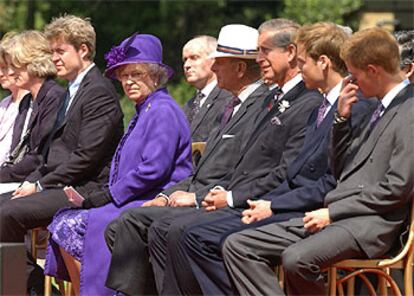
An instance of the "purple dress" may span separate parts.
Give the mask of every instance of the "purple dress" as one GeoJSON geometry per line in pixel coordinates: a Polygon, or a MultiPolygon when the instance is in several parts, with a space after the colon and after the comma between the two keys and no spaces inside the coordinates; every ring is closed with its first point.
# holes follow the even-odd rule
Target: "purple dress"
{"type": "Polygon", "coordinates": [[[64,280],[70,279],[59,250],[60,246],[81,262],[81,295],[113,295],[114,291],[109,289],[104,286],[110,262],[110,253],[104,240],[104,230],[109,223],[116,218],[126,209],[138,206],[157,195],[161,191],[185,178],[190,174],[192,169],[191,154],[191,137],[188,123],[182,111],[164,88],[153,93],[140,105],[136,107],[136,112],[119,144],[112,161],[109,186],[113,202],[101,207],[87,210],[74,208],[63,209],[57,213],[49,227],[51,234],[46,258],[45,273],[64,280]]]}

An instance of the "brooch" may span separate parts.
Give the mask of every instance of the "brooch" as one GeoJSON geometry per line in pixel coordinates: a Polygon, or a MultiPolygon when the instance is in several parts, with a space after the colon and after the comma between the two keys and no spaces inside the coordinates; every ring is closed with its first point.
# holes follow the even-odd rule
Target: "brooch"
{"type": "Polygon", "coordinates": [[[147,106],[146,110],[145,111],[145,112],[149,112],[147,111],[151,108],[151,104],[150,102],[147,106]]]}
{"type": "Polygon", "coordinates": [[[284,100],[283,99],[280,103],[279,101],[279,105],[278,108],[281,113],[282,113],[288,109],[289,107],[290,109],[290,103],[288,101],[284,100]]]}

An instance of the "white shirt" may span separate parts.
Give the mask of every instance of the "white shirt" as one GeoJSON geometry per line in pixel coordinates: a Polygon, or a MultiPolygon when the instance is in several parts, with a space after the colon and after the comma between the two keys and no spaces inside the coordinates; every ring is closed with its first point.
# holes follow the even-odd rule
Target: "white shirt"
{"type": "Polygon", "coordinates": [[[200,108],[204,104],[208,97],[216,86],[217,84],[217,80],[214,80],[208,84],[201,90],[200,91],[203,95],[203,97],[200,102],[200,108]]]}
{"type": "Polygon", "coordinates": [[[79,88],[82,81],[87,74],[95,65],[93,62],[91,65],[90,65],[84,70],[80,73],[78,75],[72,82],[69,82],[68,87],[70,98],[66,109],[66,113],[68,111],[79,88]]]}
{"type": "Polygon", "coordinates": [[[384,111],[381,112],[380,116],[382,116],[386,108],[387,109],[391,103],[400,91],[408,85],[410,84],[410,80],[406,79],[404,80],[393,88],[382,98],[381,103],[384,107],[384,111]]]}

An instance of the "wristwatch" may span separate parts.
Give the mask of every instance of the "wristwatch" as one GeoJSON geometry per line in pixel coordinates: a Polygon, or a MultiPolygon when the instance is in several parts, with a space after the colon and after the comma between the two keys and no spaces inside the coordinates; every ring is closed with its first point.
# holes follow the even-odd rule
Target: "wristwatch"
{"type": "Polygon", "coordinates": [[[339,124],[347,121],[349,119],[346,117],[342,116],[337,112],[339,111],[335,111],[334,114],[334,124],[339,124]]]}

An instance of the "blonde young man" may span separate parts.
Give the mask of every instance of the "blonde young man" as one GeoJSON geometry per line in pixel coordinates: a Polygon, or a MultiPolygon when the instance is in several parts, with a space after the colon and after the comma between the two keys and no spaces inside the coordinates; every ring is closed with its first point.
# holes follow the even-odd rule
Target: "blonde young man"
{"type": "Polygon", "coordinates": [[[376,28],[358,32],[345,42],[341,50],[341,56],[352,76],[346,79],[339,97],[332,137],[334,167],[342,168],[339,177],[337,187],[326,195],[323,206],[319,209],[305,213],[305,217],[258,227],[240,232],[229,236],[224,244],[223,255],[226,267],[233,282],[241,295],[267,294],[270,290],[273,295],[285,295],[279,286],[274,277],[273,266],[284,264],[286,290],[289,295],[325,295],[325,290],[322,270],[334,263],[348,258],[371,258],[386,254],[397,239],[408,216],[414,188],[414,160],[412,156],[414,131],[414,87],[401,77],[399,70],[399,57],[398,46],[394,38],[387,31],[376,28]],[[358,101],[358,90],[366,97],[378,97],[378,108],[360,124],[361,134],[354,140],[351,125],[354,119],[353,105],[358,101]],[[251,249],[255,249],[255,256],[251,256],[251,249]]]}
{"type": "Polygon", "coordinates": [[[122,115],[117,95],[111,83],[106,80],[93,62],[95,51],[95,32],[89,20],[69,15],[55,19],[45,27],[45,34],[50,43],[53,52],[52,59],[57,71],[57,76],[69,82],[65,97],[57,113],[57,117],[50,136],[47,140],[42,151],[44,158],[43,162],[38,167],[15,192],[0,195],[0,242],[22,242],[26,231],[34,227],[47,226],[51,221],[56,211],[71,204],[67,199],[62,189],[66,186],[82,186],[81,191],[90,202],[99,201],[102,197],[88,194],[95,191],[107,182],[110,162],[117,144],[123,132],[122,115]]]}

